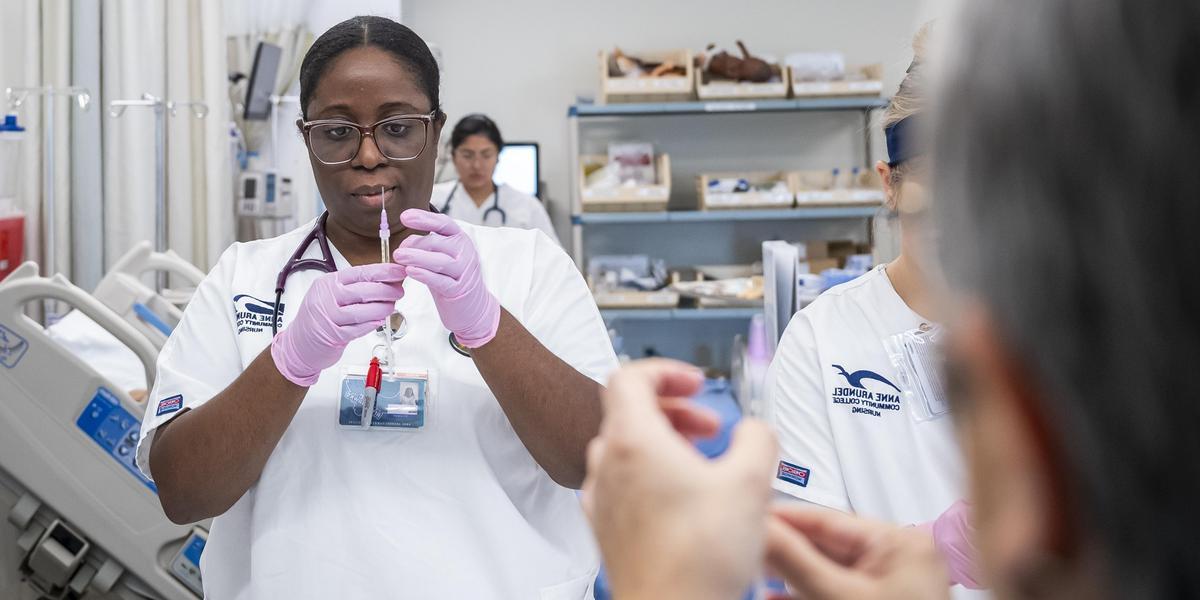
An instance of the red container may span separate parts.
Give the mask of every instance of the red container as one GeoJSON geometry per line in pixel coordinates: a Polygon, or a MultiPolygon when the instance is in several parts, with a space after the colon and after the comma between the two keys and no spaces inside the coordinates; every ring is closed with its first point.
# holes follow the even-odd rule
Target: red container
{"type": "Polygon", "coordinates": [[[25,218],[23,214],[17,214],[0,217],[0,279],[5,278],[23,262],[24,230],[25,218]]]}

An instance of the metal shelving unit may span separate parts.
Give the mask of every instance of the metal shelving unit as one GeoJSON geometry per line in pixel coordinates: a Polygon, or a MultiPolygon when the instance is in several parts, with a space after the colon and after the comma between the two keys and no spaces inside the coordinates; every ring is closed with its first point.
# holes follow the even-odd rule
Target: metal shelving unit
{"type": "MultiPolygon", "coordinates": [[[[727,118],[731,115],[768,114],[784,117],[801,113],[815,116],[833,113],[859,115],[862,126],[852,128],[861,135],[862,166],[869,166],[873,158],[871,119],[873,111],[887,107],[888,99],[879,97],[846,97],[773,100],[610,104],[606,105],[583,104],[571,106],[568,111],[568,142],[572,232],[570,250],[578,266],[586,272],[585,232],[592,227],[605,240],[625,224],[640,228],[668,228],[663,236],[679,236],[678,224],[694,224],[703,227],[707,235],[728,227],[731,234],[740,227],[764,227],[775,221],[823,221],[837,228],[836,220],[863,220],[869,233],[872,221],[879,211],[879,205],[803,206],[789,209],[633,212],[583,212],[580,165],[583,144],[614,129],[631,127],[630,120],[683,117],[702,121],[727,118]]],[[[728,343],[734,334],[745,331],[745,322],[762,311],[762,307],[738,308],[604,309],[600,312],[607,323],[614,327],[626,326],[626,340],[641,338],[634,348],[665,350],[665,354],[695,361],[702,346],[715,365],[728,366],[728,343]]],[[[673,177],[678,187],[692,185],[681,177],[673,177]]],[[[654,234],[646,233],[645,241],[657,239],[654,234]]],[[[715,149],[721,140],[713,139],[715,149]]]]}
{"type": "Polygon", "coordinates": [[[800,219],[872,218],[878,208],[871,206],[827,207],[804,207],[786,210],[702,211],[674,211],[643,213],[583,213],[579,179],[580,149],[580,120],[643,118],[680,115],[705,115],[712,119],[732,114],[773,113],[777,114],[835,112],[856,112],[861,114],[864,153],[863,164],[868,166],[873,155],[870,121],[873,111],[887,107],[888,99],[880,97],[846,97],[841,98],[812,98],[740,101],[597,104],[572,105],[568,110],[568,147],[570,154],[570,189],[572,213],[572,255],[581,269],[586,267],[583,249],[583,227],[589,225],[639,223],[724,222],[800,219]]]}
{"type": "Polygon", "coordinates": [[[879,204],[856,206],[836,206],[802,207],[790,209],[755,210],[685,211],[645,212],[585,213],[572,215],[572,225],[626,224],[639,223],[676,223],[793,220],[856,218],[872,218],[879,210],[879,204]]]}
{"type": "Polygon", "coordinates": [[[602,309],[601,314],[605,321],[630,320],[708,320],[749,319],[754,315],[762,312],[762,307],[738,307],[734,308],[682,308],[660,309],[602,309]]]}
{"type": "Polygon", "coordinates": [[[568,117],[616,117],[679,114],[717,114],[763,112],[840,111],[854,110],[867,111],[886,107],[887,99],[872,97],[849,97],[845,98],[813,98],[770,100],[648,103],[632,103],[601,105],[591,104],[570,106],[568,117]]]}

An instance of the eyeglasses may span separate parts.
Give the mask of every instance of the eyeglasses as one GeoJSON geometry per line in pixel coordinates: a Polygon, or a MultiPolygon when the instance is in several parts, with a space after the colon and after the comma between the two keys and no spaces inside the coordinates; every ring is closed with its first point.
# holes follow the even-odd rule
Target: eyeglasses
{"type": "Polygon", "coordinates": [[[335,165],[350,162],[357,156],[364,136],[372,137],[381,155],[391,161],[407,161],[419,157],[427,145],[429,128],[437,112],[424,115],[401,115],[387,118],[369,126],[364,126],[345,120],[336,119],[305,121],[298,122],[312,155],[325,165],[335,165]]]}
{"type": "Polygon", "coordinates": [[[466,163],[471,164],[478,160],[481,161],[485,164],[497,158],[497,154],[491,152],[485,151],[477,154],[472,151],[464,151],[460,150],[455,153],[456,157],[460,160],[466,163]]]}

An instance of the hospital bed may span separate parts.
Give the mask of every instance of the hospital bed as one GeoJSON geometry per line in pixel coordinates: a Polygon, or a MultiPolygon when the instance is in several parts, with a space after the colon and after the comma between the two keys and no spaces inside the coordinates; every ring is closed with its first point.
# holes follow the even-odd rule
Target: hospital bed
{"type": "MultiPolygon", "coordinates": [[[[174,328],[182,317],[182,308],[190,298],[191,293],[204,277],[204,273],[172,251],[154,252],[149,241],[145,241],[135,246],[119,260],[97,286],[93,294],[100,302],[123,318],[160,350],[174,328]],[[144,276],[162,273],[175,276],[175,282],[184,284],[182,288],[164,289],[160,294],[144,283],[144,276]]],[[[93,366],[115,384],[126,391],[150,389],[137,356],[107,331],[78,310],[69,312],[46,329],[50,337],[93,366]]]]}
{"type": "Polygon", "coordinates": [[[48,299],[68,304],[114,337],[135,355],[149,388],[158,347],[134,324],[58,274],[52,278],[38,277],[36,264],[26,262],[0,284],[0,487],[6,487],[17,500],[11,505],[0,505],[0,513],[9,521],[0,532],[0,544],[15,525],[21,578],[46,597],[78,597],[87,592],[128,599],[151,598],[190,600],[201,596],[199,560],[207,536],[205,526],[181,526],[170,523],[162,513],[154,485],[138,471],[134,456],[144,406],[81,359],[52,340],[38,323],[24,314],[26,304],[48,299]]]}

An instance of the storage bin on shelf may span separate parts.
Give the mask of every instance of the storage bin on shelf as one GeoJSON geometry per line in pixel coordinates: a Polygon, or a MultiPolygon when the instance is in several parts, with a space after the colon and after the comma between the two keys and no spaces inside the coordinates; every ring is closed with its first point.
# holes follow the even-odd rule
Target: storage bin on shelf
{"type": "Polygon", "coordinates": [[[701,100],[742,100],[765,99],[786,99],[789,95],[791,85],[790,70],[774,63],[772,70],[779,77],[779,81],[760,83],[736,81],[726,79],[714,78],[702,69],[696,69],[695,77],[696,95],[701,100]]]}
{"type": "Polygon", "coordinates": [[[671,309],[679,306],[679,293],[667,289],[654,291],[619,290],[613,291],[597,291],[593,293],[594,299],[598,307],[602,309],[671,309]]]}
{"type": "Polygon", "coordinates": [[[608,164],[608,157],[599,155],[580,156],[580,195],[583,212],[648,212],[665,211],[670,197],[671,185],[670,160],[668,155],[664,153],[655,157],[657,183],[650,185],[621,186],[614,188],[589,188],[587,184],[589,170],[608,164]]]}
{"type": "Polygon", "coordinates": [[[795,204],[794,189],[790,173],[781,171],[776,172],[706,173],[697,176],[697,185],[700,210],[775,209],[792,208],[795,204]],[[712,184],[724,180],[744,180],[749,186],[750,190],[740,192],[720,189],[712,184]]]}
{"type": "Polygon", "coordinates": [[[791,91],[794,98],[858,96],[879,96],[883,93],[882,72],[882,64],[876,64],[851,67],[847,69],[846,75],[843,79],[822,81],[802,81],[789,69],[791,91]]]}
{"type": "Polygon", "coordinates": [[[877,205],[882,203],[885,199],[879,179],[874,170],[867,168],[853,168],[846,172],[837,169],[794,171],[790,173],[791,185],[798,207],[853,205],[877,205]]]}
{"type": "Polygon", "coordinates": [[[692,54],[688,49],[680,50],[651,51],[626,54],[647,61],[673,63],[685,71],[683,75],[671,75],[656,77],[624,77],[616,75],[610,62],[614,54],[608,51],[600,51],[599,56],[600,78],[600,103],[631,103],[678,102],[694,100],[694,68],[692,54]]]}

